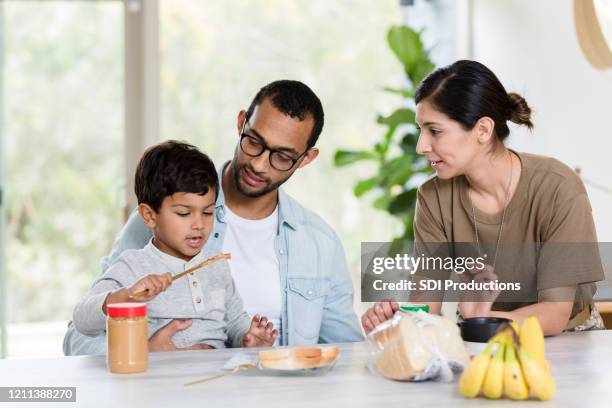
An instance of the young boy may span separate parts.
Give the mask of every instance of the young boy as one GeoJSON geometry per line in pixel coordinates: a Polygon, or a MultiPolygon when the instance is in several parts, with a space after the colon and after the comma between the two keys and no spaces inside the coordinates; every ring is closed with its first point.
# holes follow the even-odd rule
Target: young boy
{"type": "Polygon", "coordinates": [[[272,346],[278,333],[266,319],[256,316],[251,320],[243,308],[243,304],[232,279],[227,261],[221,260],[172,282],[172,276],[185,270],[217,254],[202,250],[212,228],[219,185],[217,173],[211,160],[194,146],[176,141],[168,141],[148,149],[140,160],[135,177],[135,190],[139,205],[138,210],[146,225],[153,230],[154,236],[144,249],[125,251],[111,267],[96,282],[74,309],[74,323],[77,330],[86,335],[96,335],[105,331],[106,305],[113,303],[135,301],[146,301],[149,327],[149,338],[158,330],[174,319],[192,319],[192,326],[173,335],[172,342],[180,349],[204,344],[210,348],[272,346]],[[147,289],[144,295],[133,296],[147,289]]]}

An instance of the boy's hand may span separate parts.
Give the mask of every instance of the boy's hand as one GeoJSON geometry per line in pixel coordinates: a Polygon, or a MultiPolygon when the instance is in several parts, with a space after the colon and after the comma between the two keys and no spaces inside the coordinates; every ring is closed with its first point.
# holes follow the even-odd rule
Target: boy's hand
{"type": "Polygon", "coordinates": [[[172,284],[172,276],[169,272],[159,275],[151,274],[142,278],[129,288],[121,288],[108,294],[102,306],[102,310],[105,315],[107,315],[107,304],[130,302],[136,301],[140,302],[152,300],[154,298],[172,284]],[[142,293],[137,296],[133,296],[140,292],[142,293]]]}
{"type": "Polygon", "coordinates": [[[243,337],[243,347],[260,347],[273,346],[274,343],[278,335],[278,331],[273,328],[273,324],[269,322],[266,317],[260,317],[259,315],[255,315],[252,320],[249,330],[243,337]]]}
{"type": "Polygon", "coordinates": [[[130,300],[143,301],[148,301],[153,299],[160,293],[166,290],[172,283],[172,275],[168,272],[159,275],[151,274],[142,278],[129,288],[128,289],[128,295],[130,300]]]}

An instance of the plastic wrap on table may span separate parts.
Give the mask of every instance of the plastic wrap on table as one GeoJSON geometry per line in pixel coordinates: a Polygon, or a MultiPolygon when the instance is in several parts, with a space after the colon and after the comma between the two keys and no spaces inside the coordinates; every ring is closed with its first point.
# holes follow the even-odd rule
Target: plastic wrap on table
{"type": "Polygon", "coordinates": [[[366,337],[369,349],[368,366],[371,371],[390,379],[408,381],[414,381],[437,380],[446,382],[452,381],[454,372],[460,371],[467,365],[469,358],[455,323],[445,318],[421,311],[415,312],[408,312],[398,311],[392,319],[381,324],[366,337]]]}

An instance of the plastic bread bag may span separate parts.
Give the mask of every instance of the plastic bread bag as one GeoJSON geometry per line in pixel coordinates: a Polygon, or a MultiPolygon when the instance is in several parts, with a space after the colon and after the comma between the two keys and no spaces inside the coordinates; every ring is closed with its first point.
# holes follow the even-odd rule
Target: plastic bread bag
{"type": "Polygon", "coordinates": [[[408,381],[414,381],[437,380],[445,382],[453,381],[453,371],[460,371],[469,363],[469,358],[460,335],[457,325],[448,319],[421,311],[415,312],[408,312],[398,311],[393,318],[381,324],[367,336],[367,341],[369,350],[368,367],[371,371],[390,379],[408,381]]]}

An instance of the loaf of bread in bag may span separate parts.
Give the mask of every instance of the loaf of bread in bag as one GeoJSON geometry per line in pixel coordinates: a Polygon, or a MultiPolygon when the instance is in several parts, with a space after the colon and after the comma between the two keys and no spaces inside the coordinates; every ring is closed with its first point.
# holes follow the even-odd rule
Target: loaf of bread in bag
{"type": "Polygon", "coordinates": [[[408,380],[421,373],[425,370],[436,353],[440,353],[447,360],[462,363],[466,363],[469,359],[456,324],[449,320],[439,316],[426,314],[427,320],[423,321],[419,316],[425,316],[418,313],[407,313],[396,325],[375,334],[377,343],[383,348],[377,360],[377,368],[380,373],[387,378],[398,380],[408,380]]]}

